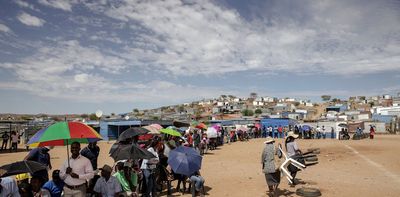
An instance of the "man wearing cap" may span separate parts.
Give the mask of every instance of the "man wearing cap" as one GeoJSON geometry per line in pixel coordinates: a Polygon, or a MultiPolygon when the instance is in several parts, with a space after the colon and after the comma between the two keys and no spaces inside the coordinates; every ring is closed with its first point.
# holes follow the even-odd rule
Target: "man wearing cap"
{"type": "Polygon", "coordinates": [[[65,184],[64,189],[64,197],[81,197],[86,196],[86,181],[92,179],[94,175],[92,165],[89,159],[80,155],[80,142],[73,142],[71,145],[71,157],[65,161],[63,165],[60,169],[60,178],[64,180],[65,184]]]}
{"type": "Polygon", "coordinates": [[[121,191],[121,186],[116,177],[112,176],[111,177],[112,168],[108,165],[104,165],[101,169],[100,167],[101,172],[101,176],[97,181],[94,187],[94,193],[99,194],[103,197],[115,197],[119,196],[119,195],[122,190],[121,191]]]}
{"type": "MultiPolygon", "coordinates": [[[[46,146],[44,147],[40,147],[32,149],[27,156],[26,156],[24,160],[36,161],[44,165],[49,169],[51,170],[52,168],[50,157],[49,150],[53,148],[54,147],[46,146]]],[[[46,169],[34,173],[33,176],[41,177],[42,178],[44,182],[47,182],[49,180],[49,176],[47,170],[48,169],[46,169]]]]}
{"type": "Polygon", "coordinates": [[[132,163],[130,162],[125,162],[123,165],[123,169],[118,171],[118,172],[113,175],[118,181],[122,188],[122,195],[127,196],[133,196],[131,195],[135,194],[137,185],[137,175],[136,173],[132,171],[132,163]]]}

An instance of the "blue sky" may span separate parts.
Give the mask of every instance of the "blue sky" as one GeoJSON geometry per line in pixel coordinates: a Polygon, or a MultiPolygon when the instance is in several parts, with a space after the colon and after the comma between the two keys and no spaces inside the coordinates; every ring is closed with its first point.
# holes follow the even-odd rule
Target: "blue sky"
{"type": "Polygon", "coordinates": [[[222,94],[244,97],[255,91],[260,96],[294,97],[318,100],[323,93],[340,98],[347,98],[352,95],[366,95],[395,94],[400,91],[400,0],[329,0],[315,1],[311,0],[221,1],[170,0],[166,1],[49,0],[27,1],[0,1],[0,113],[50,113],[54,114],[91,113],[99,109],[107,113],[128,112],[135,108],[145,109],[209,98],[215,98],[222,94]]]}

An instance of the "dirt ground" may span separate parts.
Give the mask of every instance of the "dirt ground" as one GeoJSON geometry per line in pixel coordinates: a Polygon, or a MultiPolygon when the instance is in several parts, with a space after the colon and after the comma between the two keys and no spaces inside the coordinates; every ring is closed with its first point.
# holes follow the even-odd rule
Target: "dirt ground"
{"type": "MultiPolygon", "coordinates": [[[[303,187],[310,187],[319,188],[323,196],[400,196],[400,158],[397,153],[400,149],[400,136],[390,135],[379,135],[373,140],[366,139],[357,141],[341,141],[329,139],[321,140],[298,140],[299,147],[304,150],[311,148],[320,148],[319,164],[309,167],[303,171],[298,173],[297,178],[301,179],[300,184],[293,187],[289,186],[287,180],[283,177],[279,189],[279,196],[296,196],[296,189],[303,187]]],[[[240,197],[247,196],[266,196],[266,183],[262,172],[260,159],[264,139],[252,139],[247,142],[238,142],[225,145],[207,153],[203,159],[203,164],[201,172],[206,181],[205,186],[206,196],[236,196],[240,197]]],[[[66,157],[66,147],[57,147],[50,151],[53,167],[58,169],[66,157]]],[[[0,165],[23,159],[27,153],[22,151],[15,153],[1,152],[0,157],[0,165]]],[[[112,165],[113,161],[107,154],[112,143],[100,142],[101,154],[99,161],[99,166],[106,164],[112,165]]],[[[182,196],[177,191],[171,196],[182,196]]],[[[283,142],[278,140],[275,144],[283,142]]],[[[191,196],[187,194],[183,196],[191,196]]]]}

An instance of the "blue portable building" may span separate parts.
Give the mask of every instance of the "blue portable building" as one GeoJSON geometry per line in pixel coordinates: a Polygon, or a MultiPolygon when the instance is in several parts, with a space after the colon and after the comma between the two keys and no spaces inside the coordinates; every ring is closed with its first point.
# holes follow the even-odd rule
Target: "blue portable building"
{"type": "Polygon", "coordinates": [[[277,126],[290,127],[294,127],[294,125],[298,124],[296,120],[291,119],[287,118],[265,118],[260,120],[261,126],[261,128],[266,128],[270,126],[274,127],[277,126]]]}

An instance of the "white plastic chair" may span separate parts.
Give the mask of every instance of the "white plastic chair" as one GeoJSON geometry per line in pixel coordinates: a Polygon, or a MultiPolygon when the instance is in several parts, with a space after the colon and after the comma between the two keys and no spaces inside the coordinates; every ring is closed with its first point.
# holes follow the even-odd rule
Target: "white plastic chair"
{"type": "Polygon", "coordinates": [[[283,175],[284,173],[287,179],[288,179],[289,183],[293,184],[292,180],[293,178],[290,174],[288,170],[287,171],[287,167],[291,164],[301,170],[303,170],[307,167],[305,165],[287,156],[287,155],[282,149],[281,145],[279,143],[278,147],[279,151],[281,151],[282,154],[285,158],[285,160],[281,165],[279,169],[280,169],[283,175]]]}

